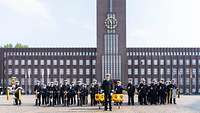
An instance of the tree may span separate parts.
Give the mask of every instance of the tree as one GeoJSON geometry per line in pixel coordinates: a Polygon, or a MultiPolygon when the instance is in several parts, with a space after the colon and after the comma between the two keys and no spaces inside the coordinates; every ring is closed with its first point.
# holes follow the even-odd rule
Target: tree
{"type": "Polygon", "coordinates": [[[2,47],[7,48],[13,48],[13,45],[10,43],[7,44],[2,47]]]}
{"type": "Polygon", "coordinates": [[[17,43],[15,46],[15,48],[28,48],[28,45],[22,45],[21,43],[17,43]]]}
{"type": "MultiPolygon", "coordinates": [[[[17,43],[14,47],[13,44],[9,43],[5,45],[4,44],[3,48],[29,48],[29,46],[28,45],[24,45],[20,43],[17,43]]],[[[1,49],[1,45],[0,47],[1,49]]]]}

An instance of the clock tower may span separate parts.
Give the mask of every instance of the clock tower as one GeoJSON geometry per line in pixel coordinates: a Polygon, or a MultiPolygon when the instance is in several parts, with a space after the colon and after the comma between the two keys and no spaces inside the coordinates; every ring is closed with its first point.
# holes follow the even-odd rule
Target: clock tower
{"type": "Polygon", "coordinates": [[[111,74],[111,78],[117,80],[121,80],[124,82],[128,81],[127,66],[126,43],[126,0],[97,0],[97,57],[96,76],[97,80],[101,81],[105,78],[105,74],[111,74]]]}

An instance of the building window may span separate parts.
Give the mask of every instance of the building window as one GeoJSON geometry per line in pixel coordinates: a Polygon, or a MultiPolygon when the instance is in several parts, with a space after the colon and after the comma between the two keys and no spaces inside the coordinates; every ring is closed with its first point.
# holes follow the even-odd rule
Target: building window
{"type": "Polygon", "coordinates": [[[167,70],[166,74],[169,75],[170,75],[171,71],[170,67],[169,69],[168,67],[167,70]]]}
{"type": "Polygon", "coordinates": [[[158,69],[156,68],[154,68],[154,75],[157,75],[158,73],[158,69]]]}
{"type": "Polygon", "coordinates": [[[192,70],[192,74],[195,75],[196,75],[196,69],[193,68],[192,70]]]}
{"type": "Polygon", "coordinates": [[[44,60],[40,60],[40,65],[44,65],[44,60]]]}
{"type": "Polygon", "coordinates": [[[12,60],[8,60],[8,65],[12,65],[12,60]]]}
{"type": "Polygon", "coordinates": [[[130,58],[128,61],[128,65],[132,65],[132,60],[130,58]]]}
{"type": "Polygon", "coordinates": [[[145,65],[145,60],[143,58],[140,63],[142,64],[140,65],[145,65]]]}
{"type": "Polygon", "coordinates": [[[183,59],[180,59],[179,61],[179,65],[183,65],[183,59]]]}
{"type": "Polygon", "coordinates": [[[8,69],[8,75],[12,75],[12,69],[8,69]]]}
{"type": "Polygon", "coordinates": [[[189,85],[190,84],[189,79],[190,78],[186,78],[186,85],[189,85]]]}
{"type": "Polygon", "coordinates": [[[134,65],[138,65],[138,60],[134,60],[134,65]]]}
{"type": "Polygon", "coordinates": [[[37,75],[38,73],[38,69],[34,69],[34,74],[37,75]]]}
{"type": "Polygon", "coordinates": [[[83,69],[81,67],[79,70],[79,75],[83,75],[83,69]]]}
{"type": "Polygon", "coordinates": [[[74,59],[72,63],[73,65],[77,65],[77,63],[75,59],[74,59]]]}
{"type": "Polygon", "coordinates": [[[70,60],[66,60],[66,65],[70,65],[70,60]]]}
{"type": "Polygon", "coordinates": [[[19,69],[14,69],[14,74],[17,75],[19,74],[19,69]]]}
{"type": "Polygon", "coordinates": [[[86,84],[89,85],[90,83],[90,79],[88,78],[86,78],[86,84]]]}
{"type": "Polygon", "coordinates": [[[51,65],[51,60],[47,60],[47,65],[51,65]]]}
{"type": "Polygon", "coordinates": [[[170,65],[171,64],[169,58],[166,63],[168,65],[170,65]]]}
{"type": "Polygon", "coordinates": [[[60,75],[64,75],[64,69],[60,69],[60,73],[59,71],[60,75]]]}
{"type": "Polygon", "coordinates": [[[43,77],[44,73],[44,69],[40,69],[40,75],[42,75],[43,77]]]}
{"type": "Polygon", "coordinates": [[[57,65],[57,60],[53,60],[53,65],[57,65]]]}
{"type": "Polygon", "coordinates": [[[164,65],[164,60],[162,58],[160,61],[160,65],[164,65]]]}
{"type": "Polygon", "coordinates": [[[24,75],[25,75],[25,69],[21,69],[21,74],[24,75]]]}
{"type": "Polygon", "coordinates": [[[90,75],[90,69],[86,69],[86,75],[90,75]]]}
{"type": "Polygon", "coordinates": [[[70,69],[66,69],[66,74],[69,75],[70,75],[70,69]]]}
{"type": "Polygon", "coordinates": [[[186,74],[190,74],[190,69],[188,68],[186,68],[186,74]]]}
{"type": "Polygon", "coordinates": [[[86,65],[90,65],[90,60],[86,60],[86,65]]]}
{"type": "Polygon", "coordinates": [[[151,75],[151,69],[149,67],[147,70],[147,74],[150,75],[151,75]]]}
{"type": "Polygon", "coordinates": [[[77,70],[75,69],[73,69],[73,75],[76,75],[77,74],[77,70]]]}
{"type": "Polygon", "coordinates": [[[144,75],[145,73],[145,69],[142,68],[141,71],[141,75],[144,75]]]}
{"type": "Polygon", "coordinates": [[[31,65],[31,60],[28,60],[28,65],[31,65]]]}
{"type": "Polygon", "coordinates": [[[151,60],[147,60],[147,65],[151,65],[151,60]]]}
{"type": "Polygon", "coordinates": [[[96,60],[92,60],[92,65],[96,65],[96,60]]]}
{"type": "Polygon", "coordinates": [[[60,65],[64,65],[64,61],[62,60],[60,60],[60,65]]]}
{"type": "Polygon", "coordinates": [[[196,65],[196,59],[192,59],[192,65],[196,65]]]}
{"type": "Polygon", "coordinates": [[[53,75],[57,75],[57,69],[53,69],[53,75]]]}
{"type": "Polygon", "coordinates": [[[158,65],[158,60],[154,60],[154,65],[158,65]]]}
{"type": "Polygon", "coordinates": [[[19,60],[15,60],[15,65],[19,65],[19,60]]]}
{"type": "Polygon", "coordinates": [[[92,69],[92,74],[95,75],[96,73],[96,69],[92,69]]]}
{"type": "Polygon", "coordinates": [[[164,75],[164,69],[162,67],[160,70],[160,74],[163,75],[164,75]]]}
{"type": "Polygon", "coordinates": [[[132,73],[132,69],[128,69],[128,75],[131,75],[132,73]]]}
{"type": "Polygon", "coordinates": [[[21,60],[21,65],[25,65],[25,60],[21,60]]]}
{"type": "Polygon", "coordinates": [[[186,59],[186,65],[190,65],[190,60],[188,59],[186,59]]]}
{"type": "Polygon", "coordinates": [[[79,65],[83,65],[83,60],[79,60],[79,65]]]}
{"type": "Polygon", "coordinates": [[[138,75],[138,69],[134,69],[134,75],[138,75]]]}
{"type": "Polygon", "coordinates": [[[173,61],[173,65],[177,65],[177,60],[174,59],[173,61]]]}
{"type": "Polygon", "coordinates": [[[38,65],[38,60],[34,60],[34,65],[38,65]]]}

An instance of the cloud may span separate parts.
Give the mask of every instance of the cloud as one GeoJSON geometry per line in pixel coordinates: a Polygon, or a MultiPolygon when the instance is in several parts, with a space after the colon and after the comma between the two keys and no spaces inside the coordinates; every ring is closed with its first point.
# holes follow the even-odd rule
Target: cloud
{"type": "Polygon", "coordinates": [[[42,5],[42,0],[1,0],[0,3],[0,5],[4,5],[6,7],[10,8],[10,9],[18,14],[22,15],[23,16],[27,17],[27,18],[37,22],[36,26],[37,25],[39,25],[40,28],[45,28],[43,27],[47,28],[55,24],[53,21],[53,18],[49,13],[47,9],[44,5],[43,3],[42,5]]]}

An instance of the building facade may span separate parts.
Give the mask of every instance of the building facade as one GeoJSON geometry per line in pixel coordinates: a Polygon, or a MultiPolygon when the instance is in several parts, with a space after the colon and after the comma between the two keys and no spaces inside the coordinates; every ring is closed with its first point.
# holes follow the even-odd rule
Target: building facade
{"type": "Polygon", "coordinates": [[[88,84],[94,79],[97,79],[100,83],[104,78],[105,74],[109,73],[113,79],[122,80],[125,84],[128,80],[132,80],[136,86],[140,82],[141,78],[145,78],[147,83],[151,83],[151,81],[155,79],[158,81],[162,79],[167,80],[175,80],[181,93],[186,94],[200,94],[200,48],[126,48],[126,0],[97,0],[97,48],[0,48],[0,85],[4,87],[10,85],[11,77],[16,77],[21,83],[27,93],[32,93],[33,87],[37,80],[39,80],[46,84],[46,83],[56,80],[61,83],[65,80],[72,82],[80,80],[88,84]]]}

